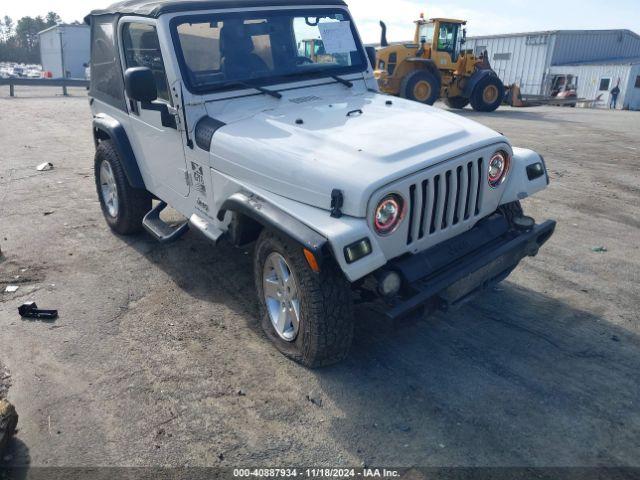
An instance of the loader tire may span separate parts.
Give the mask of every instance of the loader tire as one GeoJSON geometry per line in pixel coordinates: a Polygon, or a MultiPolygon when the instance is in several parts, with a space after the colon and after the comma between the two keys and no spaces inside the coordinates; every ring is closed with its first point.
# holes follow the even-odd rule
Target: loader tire
{"type": "Polygon", "coordinates": [[[271,231],[264,229],[256,244],[254,256],[254,274],[260,309],[261,325],[266,335],[283,355],[308,368],[319,368],[340,362],[348,355],[354,335],[354,306],[349,283],[335,263],[325,262],[320,273],[315,273],[311,270],[300,245],[290,242],[271,231]]]}
{"type": "Polygon", "coordinates": [[[468,104],[469,106],[470,101],[468,98],[460,96],[455,96],[457,97],[450,97],[445,99],[445,102],[448,107],[454,109],[464,109],[468,104]]]}
{"type": "Polygon", "coordinates": [[[142,223],[144,217],[152,208],[152,198],[147,190],[133,188],[128,182],[118,153],[113,143],[108,140],[100,142],[97,147],[94,165],[96,187],[102,211],[107,223],[112,230],[121,235],[129,235],[138,233],[143,230],[142,223]]]}
{"type": "Polygon", "coordinates": [[[501,80],[496,75],[490,75],[479,81],[472,93],[470,100],[470,102],[474,110],[481,112],[493,112],[500,106],[504,98],[505,88],[501,80]]]}
{"type": "Polygon", "coordinates": [[[441,81],[432,73],[426,70],[417,70],[407,75],[403,80],[401,86],[401,96],[405,98],[429,105],[433,105],[438,99],[440,95],[441,81]]]}

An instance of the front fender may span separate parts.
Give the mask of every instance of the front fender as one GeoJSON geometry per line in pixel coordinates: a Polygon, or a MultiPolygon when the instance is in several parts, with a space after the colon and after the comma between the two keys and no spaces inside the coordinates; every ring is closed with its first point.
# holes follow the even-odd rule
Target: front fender
{"type": "Polygon", "coordinates": [[[531,150],[519,148],[513,148],[513,153],[511,169],[505,190],[500,204],[505,204],[525,199],[545,189],[549,184],[549,178],[545,162],[542,156],[531,150]]]}
{"type": "Polygon", "coordinates": [[[474,73],[466,84],[463,93],[463,97],[470,98],[474,90],[480,81],[490,76],[496,76],[496,73],[492,70],[479,70],[474,73]]]}
{"type": "Polygon", "coordinates": [[[301,203],[270,192],[257,186],[239,181],[220,172],[212,170],[214,190],[220,193],[223,199],[219,205],[217,218],[222,228],[226,228],[222,218],[228,218],[227,212],[240,208],[253,219],[264,225],[267,221],[283,234],[282,225],[295,225],[295,230],[304,233],[316,241],[310,241],[290,233],[286,234],[287,238],[298,238],[297,242],[302,246],[317,244],[325,256],[332,256],[350,282],[357,281],[385,265],[387,261],[383,251],[368,226],[366,218],[358,218],[344,215],[340,218],[333,218],[328,210],[301,203]],[[371,254],[356,262],[350,264],[345,260],[344,248],[366,237],[370,239],[373,250],[371,254]],[[250,198],[260,198],[263,202],[251,202],[250,198]],[[262,205],[268,205],[267,210],[262,209],[262,205]],[[279,220],[286,217],[286,222],[279,220]],[[278,211],[277,216],[274,211],[278,211]]]}
{"type": "Polygon", "coordinates": [[[93,120],[93,129],[94,141],[96,145],[102,140],[110,140],[114,145],[117,151],[128,181],[133,188],[140,189],[146,189],[145,184],[132,148],[126,132],[124,128],[120,122],[112,117],[102,114],[97,114],[93,120]]]}
{"type": "Polygon", "coordinates": [[[327,239],[303,223],[258,195],[243,193],[236,193],[224,202],[218,214],[218,220],[222,222],[227,212],[236,212],[247,216],[265,227],[275,231],[299,244],[312,252],[318,261],[322,260],[326,254],[325,247],[327,243],[327,239]]]}

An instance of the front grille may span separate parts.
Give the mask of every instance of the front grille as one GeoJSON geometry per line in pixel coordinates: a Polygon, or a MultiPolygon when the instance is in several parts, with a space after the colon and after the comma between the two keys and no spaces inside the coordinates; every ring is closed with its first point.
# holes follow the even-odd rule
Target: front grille
{"type": "Polygon", "coordinates": [[[409,190],[408,232],[407,243],[409,245],[424,238],[455,226],[463,222],[477,217],[480,213],[482,203],[483,181],[483,158],[473,161],[467,161],[446,171],[410,185],[409,190]]]}

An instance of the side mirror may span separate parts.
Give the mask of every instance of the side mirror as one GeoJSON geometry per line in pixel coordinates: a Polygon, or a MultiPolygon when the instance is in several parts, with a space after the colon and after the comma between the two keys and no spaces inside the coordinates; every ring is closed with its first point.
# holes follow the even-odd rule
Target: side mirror
{"type": "Polygon", "coordinates": [[[127,95],[131,100],[142,102],[143,104],[152,102],[158,99],[158,93],[155,78],[152,71],[147,67],[136,67],[127,69],[125,73],[125,87],[127,95]]]}
{"type": "MultiPolygon", "coordinates": [[[[152,103],[158,99],[158,90],[153,72],[147,67],[134,67],[126,70],[125,75],[125,88],[128,98],[135,102],[141,102],[141,109],[160,112],[162,126],[170,128],[177,129],[177,125],[176,116],[171,113],[168,105],[163,102],[152,103]]],[[[139,115],[137,103],[131,107],[134,113],[139,115]]]]}
{"type": "Polygon", "coordinates": [[[369,60],[374,71],[377,67],[377,56],[375,47],[366,47],[365,49],[369,60]]]}

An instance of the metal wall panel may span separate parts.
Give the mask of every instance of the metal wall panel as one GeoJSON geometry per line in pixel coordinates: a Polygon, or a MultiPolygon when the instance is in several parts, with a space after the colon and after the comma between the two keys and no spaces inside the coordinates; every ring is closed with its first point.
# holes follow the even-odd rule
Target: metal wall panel
{"type": "Polygon", "coordinates": [[[640,37],[632,32],[624,30],[614,30],[610,31],[558,31],[557,36],[556,46],[552,60],[552,65],[559,65],[571,63],[586,62],[624,58],[640,57],[640,37]]]}
{"type": "Polygon", "coordinates": [[[640,109],[640,86],[635,86],[640,84],[640,63],[630,67],[629,81],[625,93],[624,102],[624,106],[629,109],[639,111],[640,109]]]}
{"type": "Polygon", "coordinates": [[[40,34],[40,46],[41,62],[44,72],[51,72],[54,78],[62,78],[62,72],[60,46],[60,38],[57,29],[50,29],[40,34]]]}
{"type": "Polygon", "coordinates": [[[90,28],[84,25],[82,26],[64,26],[64,31],[65,67],[71,78],[85,78],[85,66],[90,60],[90,28]]]}
{"type": "Polygon", "coordinates": [[[555,35],[551,33],[528,34],[509,36],[483,37],[470,38],[465,46],[466,49],[473,49],[476,54],[485,46],[489,54],[489,59],[493,67],[505,84],[517,83],[525,94],[542,94],[555,43],[555,35]],[[509,59],[505,54],[511,54],[509,59]]]}

